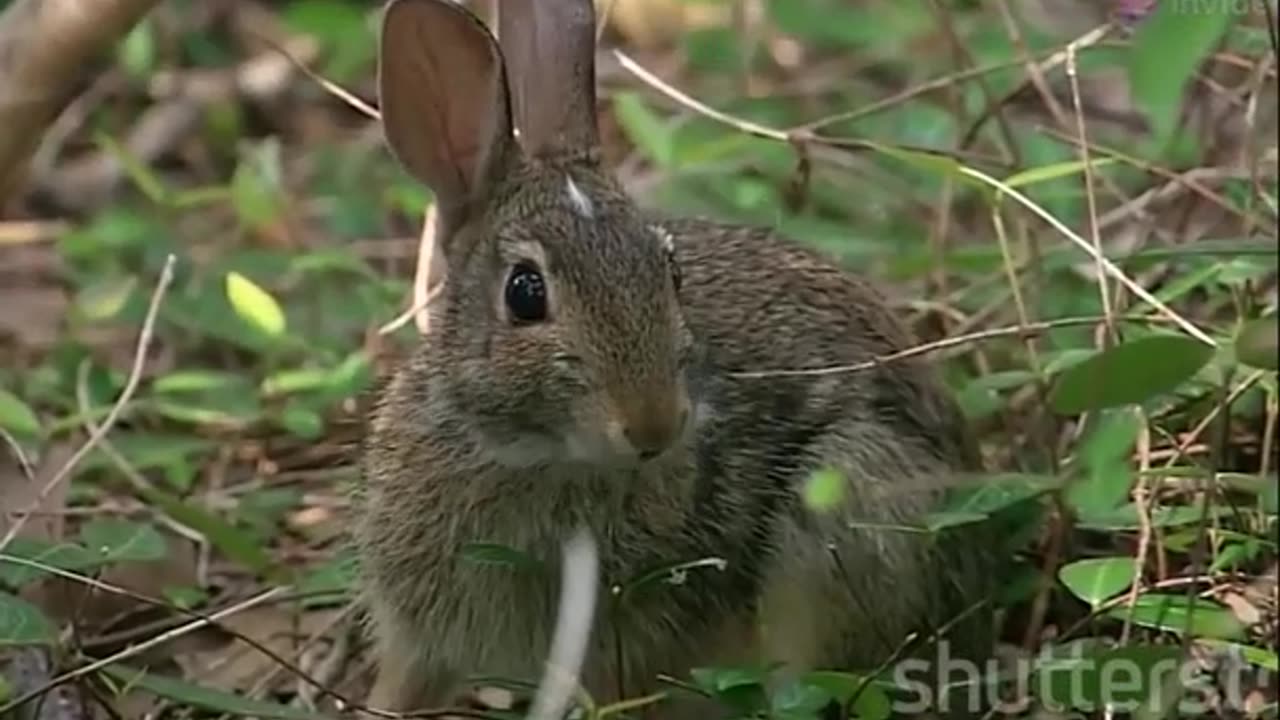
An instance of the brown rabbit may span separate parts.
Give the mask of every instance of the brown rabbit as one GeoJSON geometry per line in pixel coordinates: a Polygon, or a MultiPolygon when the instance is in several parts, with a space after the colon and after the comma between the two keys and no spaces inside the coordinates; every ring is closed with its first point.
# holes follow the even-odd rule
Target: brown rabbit
{"type": "MultiPolygon", "coordinates": [[[[379,78],[382,114],[390,147],[408,171],[434,191],[439,215],[433,257],[443,264],[444,291],[430,309],[429,329],[419,348],[383,387],[371,419],[355,535],[382,668],[370,703],[401,710],[449,703],[471,674],[538,680],[555,621],[558,555],[567,536],[584,526],[597,538],[604,590],[666,566],[711,557],[723,559],[723,569],[691,570],[681,583],[659,583],[617,607],[603,601],[581,683],[597,697],[654,690],[659,673],[684,678],[694,666],[775,662],[794,668],[874,668],[914,631],[927,632],[982,598],[984,548],[965,536],[943,539],[904,530],[934,506],[943,487],[980,464],[962,419],[926,365],[902,361],[858,372],[750,376],[750,371],[847,365],[906,348],[913,342],[869,285],[811,251],[763,229],[655,217],[637,207],[601,164],[595,112],[593,7],[590,0],[501,0],[501,47],[480,20],[450,0],[393,0],[383,18],[379,78]],[[846,479],[843,503],[827,513],[810,510],[800,498],[807,477],[830,468],[846,479]],[[503,544],[542,563],[544,570],[472,562],[461,553],[467,543],[503,544]]],[[[671,704],[659,716],[678,717],[696,706],[671,704]]]]}

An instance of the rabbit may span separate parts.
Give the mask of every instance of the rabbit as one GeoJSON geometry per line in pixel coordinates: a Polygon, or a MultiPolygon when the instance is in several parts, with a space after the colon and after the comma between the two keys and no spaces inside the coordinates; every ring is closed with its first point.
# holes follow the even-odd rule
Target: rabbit
{"type": "MultiPolygon", "coordinates": [[[[768,229],[665,216],[639,205],[602,164],[596,111],[592,0],[501,0],[496,34],[462,5],[446,0],[392,0],[383,10],[377,86],[386,143],[402,168],[434,192],[433,276],[444,282],[420,345],[379,386],[369,417],[352,535],[360,560],[362,597],[380,665],[368,703],[399,711],[453,704],[476,674],[535,681],[542,675],[555,621],[561,546],[579,527],[588,529],[599,545],[600,599],[580,686],[600,700],[660,690],[659,675],[686,679],[695,667],[776,664],[785,674],[815,669],[876,668],[913,633],[927,633],[986,597],[985,541],[972,532],[942,539],[904,530],[932,510],[950,482],[983,466],[972,432],[928,363],[916,360],[879,364],[861,372],[752,372],[851,365],[904,349],[914,341],[870,283],[816,252],[768,229]],[[842,477],[843,499],[835,509],[814,509],[802,499],[806,480],[823,469],[842,477]],[[714,561],[637,589],[620,602],[617,589],[653,571],[704,558],[714,561]],[[469,543],[496,543],[533,562],[477,562],[464,551],[469,543]]],[[[705,701],[674,692],[655,717],[708,717],[705,701]]],[[[976,611],[967,642],[977,657],[989,632],[976,611]]]]}

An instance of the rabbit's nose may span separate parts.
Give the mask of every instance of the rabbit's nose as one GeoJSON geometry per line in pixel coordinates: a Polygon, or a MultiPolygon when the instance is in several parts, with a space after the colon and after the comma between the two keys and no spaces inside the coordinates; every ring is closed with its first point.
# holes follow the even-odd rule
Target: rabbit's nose
{"type": "Polygon", "coordinates": [[[639,458],[646,461],[656,458],[671,446],[681,434],[687,418],[687,410],[681,410],[675,413],[646,413],[639,419],[627,422],[623,425],[622,432],[627,441],[634,449],[639,458]]]}

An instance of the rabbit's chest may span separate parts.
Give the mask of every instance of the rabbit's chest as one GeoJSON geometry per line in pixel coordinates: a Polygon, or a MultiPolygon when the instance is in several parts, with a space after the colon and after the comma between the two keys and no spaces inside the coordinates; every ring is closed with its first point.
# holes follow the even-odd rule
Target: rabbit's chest
{"type": "MultiPolygon", "coordinates": [[[[725,571],[718,557],[676,563],[649,554],[649,571],[637,571],[633,548],[600,545],[598,582],[583,680],[593,692],[613,693],[620,677],[629,685],[644,684],[660,673],[684,674],[692,666],[719,660],[744,661],[750,657],[756,641],[751,623],[752,603],[725,594],[721,586],[725,571]]],[[[478,557],[441,589],[435,605],[446,612],[435,614],[428,636],[442,650],[454,656],[450,663],[471,673],[535,681],[542,674],[557,626],[563,568],[559,561],[560,545],[548,542],[541,549],[499,550],[495,546],[473,547],[478,557]]]]}

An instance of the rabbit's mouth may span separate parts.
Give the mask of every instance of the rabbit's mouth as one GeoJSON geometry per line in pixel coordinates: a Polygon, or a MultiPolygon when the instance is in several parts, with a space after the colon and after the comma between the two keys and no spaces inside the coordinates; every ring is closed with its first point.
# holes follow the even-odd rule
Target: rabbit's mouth
{"type": "Polygon", "coordinates": [[[608,470],[630,470],[661,462],[687,445],[687,433],[670,446],[656,451],[641,452],[612,434],[602,425],[567,428],[559,432],[527,432],[500,438],[489,438],[485,444],[485,452],[491,460],[504,467],[516,469],[544,468],[560,465],[585,466],[608,470]]]}

